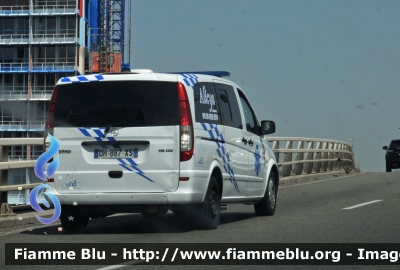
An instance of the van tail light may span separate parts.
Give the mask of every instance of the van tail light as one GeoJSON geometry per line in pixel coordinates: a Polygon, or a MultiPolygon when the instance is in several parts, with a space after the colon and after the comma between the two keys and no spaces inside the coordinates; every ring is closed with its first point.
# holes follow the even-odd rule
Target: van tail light
{"type": "MultiPolygon", "coordinates": [[[[54,117],[55,112],[56,100],[58,92],[58,87],[57,85],[54,89],[51,99],[48,111],[46,124],[45,129],[44,138],[43,151],[45,152],[49,149],[50,145],[50,140],[48,134],[49,134],[53,135],[54,125],[54,121],[55,115],[54,117]]],[[[54,182],[54,178],[49,178],[48,177],[47,182],[54,182]]],[[[46,163],[50,163],[54,160],[52,158],[46,163]]]]}
{"type": "Polygon", "coordinates": [[[180,161],[186,161],[191,159],[193,154],[194,149],[193,126],[189,102],[185,87],[182,83],[178,83],[178,91],[180,111],[180,161]]]}
{"type": "Polygon", "coordinates": [[[54,123],[54,118],[57,94],[58,94],[58,86],[56,86],[53,92],[50,103],[48,111],[46,124],[45,128],[44,141],[44,151],[47,151],[50,145],[50,140],[49,142],[48,134],[49,134],[53,135],[54,123]]]}
{"type": "Polygon", "coordinates": [[[53,92],[50,103],[48,112],[46,125],[46,129],[51,128],[53,128],[54,122],[54,114],[56,103],[57,96],[58,94],[58,90],[59,86],[56,86],[53,92]]]}

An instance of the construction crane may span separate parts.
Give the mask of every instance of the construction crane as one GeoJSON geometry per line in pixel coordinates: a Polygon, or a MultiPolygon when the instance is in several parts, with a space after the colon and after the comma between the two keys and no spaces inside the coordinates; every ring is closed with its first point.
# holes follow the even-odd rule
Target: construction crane
{"type": "Polygon", "coordinates": [[[89,6],[88,31],[89,29],[89,72],[92,73],[119,72],[124,69],[129,69],[130,49],[131,2],[132,1],[118,0],[98,0],[97,5],[89,6]],[[125,32],[128,32],[128,40],[125,39],[125,32]],[[125,46],[128,46],[128,53],[125,52],[125,46]],[[126,2],[128,7],[128,13],[126,13],[126,2]]]}

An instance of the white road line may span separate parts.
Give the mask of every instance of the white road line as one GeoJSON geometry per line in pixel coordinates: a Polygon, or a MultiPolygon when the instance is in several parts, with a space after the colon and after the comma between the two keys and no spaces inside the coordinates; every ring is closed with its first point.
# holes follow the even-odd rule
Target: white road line
{"type": "Polygon", "coordinates": [[[367,202],[360,204],[352,206],[345,208],[342,209],[344,210],[348,210],[360,207],[374,203],[376,203],[381,201],[383,200],[375,200],[373,201],[367,202]]]}
{"type": "Polygon", "coordinates": [[[133,261],[128,261],[121,264],[113,265],[101,268],[96,269],[98,270],[109,270],[116,269],[128,266],[131,266],[145,261],[143,260],[131,260],[133,261]]]}
{"type": "Polygon", "coordinates": [[[101,268],[96,269],[98,270],[108,270],[117,269],[119,268],[129,266],[127,265],[114,265],[105,267],[101,268]]]}

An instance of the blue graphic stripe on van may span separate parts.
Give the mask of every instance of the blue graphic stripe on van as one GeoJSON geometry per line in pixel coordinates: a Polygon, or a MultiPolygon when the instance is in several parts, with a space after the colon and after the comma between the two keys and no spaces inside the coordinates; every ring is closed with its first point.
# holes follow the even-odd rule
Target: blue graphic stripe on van
{"type": "MultiPolygon", "coordinates": [[[[84,127],[82,128],[78,128],[79,131],[87,137],[91,137],[95,139],[96,141],[101,142],[105,140],[112,141],[116,141],[116,139],[115,138],[111,136],[109,137],[105,137],[104,132],[105,128],[96,128],[84,127]]],[[[113,145],[113,147],[118,149],[121,148],[120,145],[116,144],[113,145]]],[[[103,149],[107,149],[108,148],[104,145],[100,145],[103,149]]]]}
{"type": "Polygon", "coordinates": [[[154,183],[156,182],[146,176],[144,172],[138,168],[138,165],[130,158],[125,159],[130,163],[131,164],[127,164],[124,160],[124,159],[117,159],[120,163],[119,165],[123,167],[128,170],[133,172],[132,168],[137,171],[135,173],[139,175],[147,180],[152,182],[154,183]]]}
{"type": "Polygon", "coordinates": [[[181,74],[184,79],[183,80],[187,86],[189,86],[193,88],[193,87],[198,81],[198,77],[196,75],[192,74],[182,73],[184,74],[181,74]]]}
{"type": "Polygon", "coordinates": [[[97,135],[99,136],[97,137],[105,137],[104,132],[103,132],[99,129],[93,129],[93,130],[96,134],[97,135]]]}
{"type": "Polygon", "coordinates": [[[118,164],[127,170],[132,172],[134,171],[130,169],[127,165],[123,164],[118,164]]]}
{"type": "Polygon", "coordinates": [[[254,152],[255,164],[255,171],[257,176],[258,176],[261,169],[261,165],[260,158],[261,158],[260,154],[260,150],[258,146],[259,145],[256,145],[255,154],[254,152]]]}
{"type": "Polygon", "coordinates": [[[131,158],[126,158],[126,160],[130,163],[135,166],[137,166],[136,162],[131,158]]]}
{"type": "Polygon", "coordinates": [[[82,134],[83,133],[85,136],[90,137],[92,136],[87,132],[88,131],[84,128],[78,128],[79,132],[80,130],[82,134]]]}
{"type": "Polygon", "coordinates": [[[227,172],[230,178],[230,181],[234,186],[236,190],[240,193],[240,191],[237,183],[235,179],[235,175],[232,168],[231,168],[229,163],[230,161],[229,155],[226,150],[224,144],[225,144],[225,140],[223,134],[219,132],[218,127],[218,125],[207,123],[199,123],[202,125],[203,129],[209,133],[211,139],[220,140],[215,142],[217,146],[217,150],[216,151],[218,155],[222,160],[224,164],[223,165],[224,170],[227,172]]]}
{"type": "MultiPolygon", "coordinates": [[[[79,131],[87,137],[91,137],[95,139],[95,140],[99,142],[103,142],[106,138],[109,141],[118,141],[113,137],[106,137],[104,136],[104,132],[105,128],[95,128],[86,127],[82,128],[78,128],[79,131]]],[[[147,180],[152,182],[155,183],[152,179],[148,178],[143,171],[139,169],[137,164],[133,159],[129,158],[125,159],[126,161],[125,163],[124,159],[119,158],[121,159],[116,159],[121,163],[117,164],[121,166],[124,168],[129,171],[134,172],[147,180]],[[131,169],[133,168],[134,170],[131,169]]],[[[116,145],[111,145],[115,148],[121,148],[120,145],[114,144],[116,145]]],[[[106,145],[99,145],[104,149],[108,149],[106,145]]]]}
{"type": "Polygon", "coordinates": [[[61,78],[61,82],[79,83],[84,82],[94,82],[104,80],[104,78],[102,75],[98,74],[96,75],[82,75],[71,77],[65,77],[61,78]]]}

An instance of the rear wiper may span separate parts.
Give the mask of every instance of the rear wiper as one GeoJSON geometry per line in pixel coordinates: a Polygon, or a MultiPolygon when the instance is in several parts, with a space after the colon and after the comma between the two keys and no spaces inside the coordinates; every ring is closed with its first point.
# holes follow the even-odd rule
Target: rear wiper
{"type": "Polygon", "coordinates": [[[140,123],[147,123],[144,121],[122,121],[124,122],[120,122],[113,124],[108,125],[104,131],[104,136],[106,136],[106,135],[109,131],[111,127],[112,127],[128,124],[135,123],[133,124],[140,123]]]}

